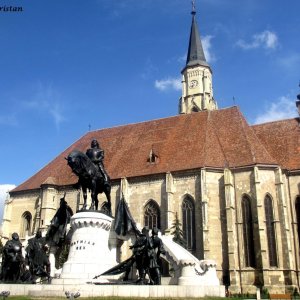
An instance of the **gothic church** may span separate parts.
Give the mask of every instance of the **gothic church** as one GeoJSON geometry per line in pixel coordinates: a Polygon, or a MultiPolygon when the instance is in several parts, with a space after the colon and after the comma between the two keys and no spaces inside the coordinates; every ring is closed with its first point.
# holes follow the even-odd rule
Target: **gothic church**
{"type": "MultiPolygon", "coordinates": [[[[257,287],[264,287],[273,292],[287,292],[299,287],[300,252],[300,129],[299,118],[290,119],[253,126],[248,124],[238,107],[219,109],[213,96],[212,71],[205,58],[196,21],[196,14],[193,10],[187,60],[182,72],[182,95],[179,101],[179,115],[167,118],[88,132],[33,176],[10,192],[10,197],[6,201],[3,225],[3,237],[8,240],[13,232],[18,232],[23,242],[40,228],[45,231],[58,207],[60,198],[66,193],[66,200],[75,213],[82,205],[83,201],[81,192],[73,188],[78,179],[67,165],[65,158],[74,149],[85,152],[93,138],[97,139],[105,153],[105,167],[112,180],[112,207],[113,215],[122,193],[139,228],[147,225],[151,228],[156,225],[163,234],[169,234],[176,212],[181,223],[188,249],[199,259],[212,259],[216,261],[219,280],[234,293],[254,292],[257,287]]],[[[100,205],[104,203],[105,195],[99,195],[100,205]]],[[[299,110],[300,99],[298,95],[297,105],[299,110]]]]}

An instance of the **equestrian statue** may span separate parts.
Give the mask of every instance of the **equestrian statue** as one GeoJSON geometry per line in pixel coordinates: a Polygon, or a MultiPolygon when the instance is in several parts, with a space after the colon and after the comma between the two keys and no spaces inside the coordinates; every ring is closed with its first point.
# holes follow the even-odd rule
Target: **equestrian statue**
{"type": "Polygon", "coordinates": [[[91,148],[86,151],[86,154],[82,153],[81,151],[75,150],[70,153],[66,159],[68,164],[71,168],[74,174],[76,174],[79,178],[78,182],[75,187],[81,187],[83,193],[84,203],[82,210],[87,210],[87,190],[89,189],[91,192],[91,198],[92,202],[91,205],[90,210],[98,210],[98,194],[104,192],[106,196],[107,200],[104,207],[104,211],[109,215],[111,215],[111,188],[110,179],[105,170],[103,162],[104,156],[104,152],[101,148],[97,140],[93,139],[91,143],[91,148]]]}

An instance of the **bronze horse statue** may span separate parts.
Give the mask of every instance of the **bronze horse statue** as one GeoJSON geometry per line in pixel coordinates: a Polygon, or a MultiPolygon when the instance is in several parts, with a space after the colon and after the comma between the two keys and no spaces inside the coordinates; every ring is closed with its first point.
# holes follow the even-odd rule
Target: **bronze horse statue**
{"type": "Polygon", "coordinates": [[[75,150],[70,153],[66,159],[68,164],[71,168],[74,174],[76,174],[79,178],[78,182],[76,186],[81,188],[83,193],[84,203],[82,210],[87,210],[87,189],[91,190],[91,196],[92,202],[90,210],[98,210],[98,194],[104,192],[107,198],[107,202],[104,209],[107,214],[111,215],[111,195],[110,197],[111,189],[111,185],[106,183],[103,176],[91,160],[87,155],[77,150],[75,150]]]}

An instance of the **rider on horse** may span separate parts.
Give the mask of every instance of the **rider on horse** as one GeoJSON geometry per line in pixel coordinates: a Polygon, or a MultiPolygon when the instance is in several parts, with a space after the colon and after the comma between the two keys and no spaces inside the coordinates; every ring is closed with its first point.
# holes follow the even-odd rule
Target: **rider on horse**
{"type": "Polygon", "coordinates": [[[98,169],[98,170],[103,177],[104,179],[104,185],[109,185],[109,178],[105,170],[103,162],[104,158],[104,150],[100,148],[100,146],[97,140],[95,139],[93,139],[91,143],[91,148],[86,151],[86,155],[88,156],[98,169]]]}
{"type": "Polygon", "coordinates": [[[87,206],[87,190],[90,190],[92,203],[90,209],[94,210],[98,210],[98,201],[97,197],[99,193],[105,193],[107,200],[107,202],[102,206],[102,210],[106,212],[109,215],[111,215],[111,195],[110,197],[111,190],[110,179],[105,170],[103,165],[104,151],[100,147],[98,141],[94,139],[91,143],[91,148],[87,150],[85,154],[78,150],[74,150],[70,153],[66,159],[73,172],[79,177],[78,183],[76,185],[77,188],[81,187],[83,194],[84,202],[82,210],[85,210],[87,206]]]}

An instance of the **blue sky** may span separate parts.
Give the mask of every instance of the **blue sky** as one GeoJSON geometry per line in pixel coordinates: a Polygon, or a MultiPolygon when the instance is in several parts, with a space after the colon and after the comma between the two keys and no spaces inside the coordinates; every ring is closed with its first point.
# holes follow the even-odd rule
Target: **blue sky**
{"type": "MultiPolygon", "coordinates": [[[[0,6],[22,6],[23,12],[0,12],[0,134],[1,138],[0,173],[0,190],[8,190],[6,184],[18,185],[30,177],[89,130],[89,123],[92,130],[177,115],[178,100],[181,95],[180,72],[184,66],[191,22],[191,0],[0,0],[0,6]]],[[[207,59],[212,67],[214,95],[220,108],[233,106],[233,98],[251,124],[293,117],[297,116],[295,104],[296,96],[299,92],[300,40],[299,0],[280,1],[276,0],[196,0],[197,20],[207,59]]]]}

